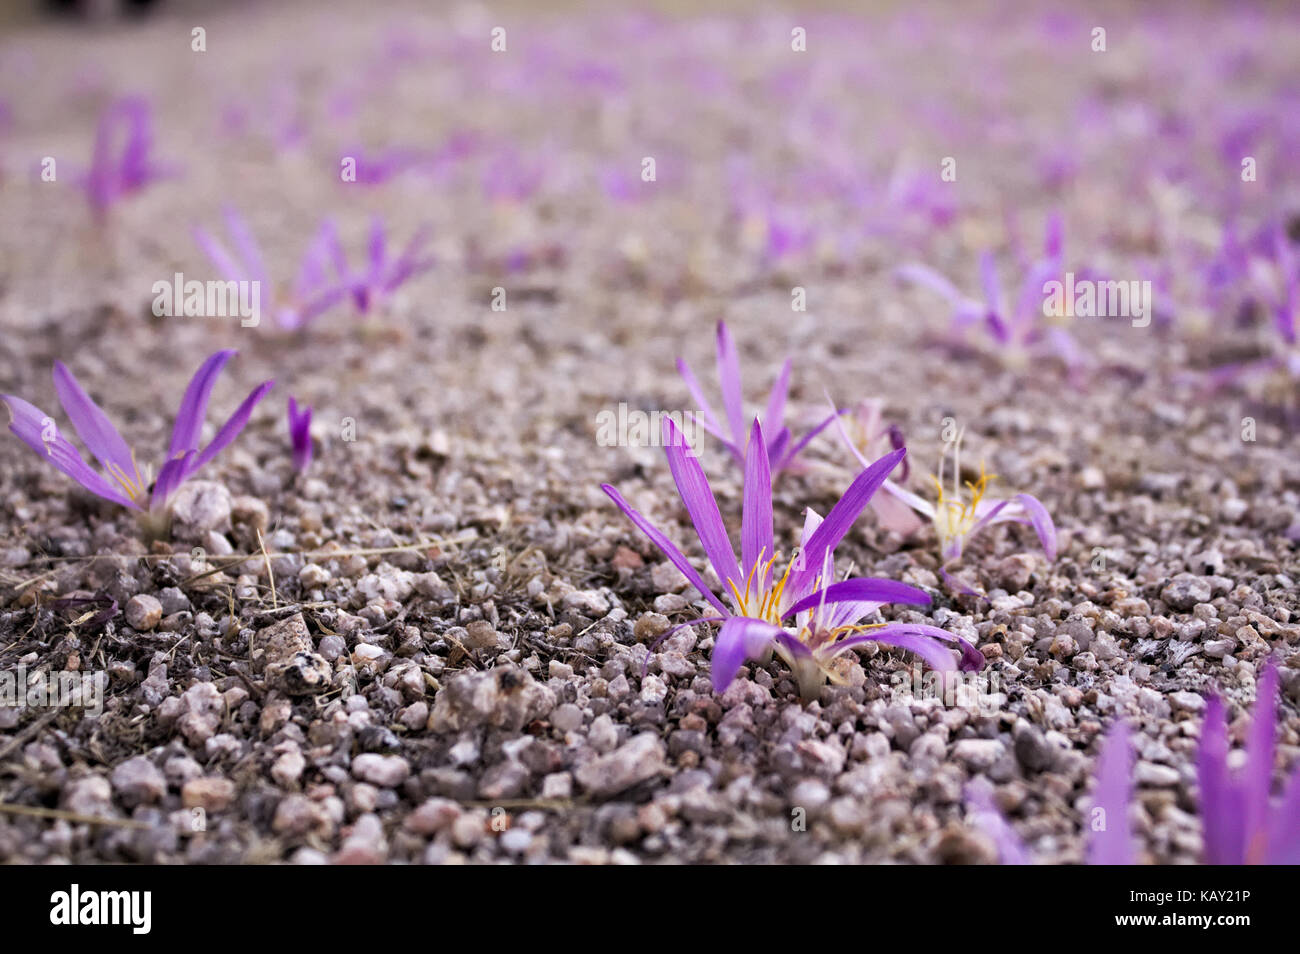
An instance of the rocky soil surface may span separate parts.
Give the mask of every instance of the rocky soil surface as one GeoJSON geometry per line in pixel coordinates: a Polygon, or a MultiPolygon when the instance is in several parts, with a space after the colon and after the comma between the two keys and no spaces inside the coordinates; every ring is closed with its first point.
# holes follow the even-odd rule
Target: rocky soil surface
{"type": "MultiPolygon", "coordinates": [[[[214,393],[214,418],[268,376],[278,385],[236,443],[177,496],[171,537],[151,542],[128,513],[83,493],[6,433],[0,439],[0,669],[106,673],[103,710],[0,705],[0,862],[990,862],[994,848],[967,820],[963,787],[979,776],[1040,861],[1081,862],[1087,797],[1100,735],[1115,718],[1129,721],[1138,751],[1136,829],[1147,861],[1194,862],[1200,855],[1194,755],[1206,692],[1226,696],[1239,742],[1264,659],[1280,662],[1279,771],[1300,759],[1300,456],[1290,420],[1264,395],[1231,389],[1208,398],[1197,375],[1228,349],[1224,335],[1179,323],[1082,322],[1075,334],[1099,366],[1076,385],[1051,361],[1009,368],[988,352],[936,347],[949,315],[941,300],[895,282],[894,268],[919,259],[972,286],[980,248],[1009,249],[1008,208],[1034,239],[1050,209],[1063,210],[1071,258],[1121,260],[1165,253],[1163,222],[1195,228],[1196,209],[1135,198],[1122,166],[1155,159],[1141,124],[1112,146],[1078,145],[1096,158],[1068,187],[1039,181],[1013,159],[1026,141],[1042,151],[1069,129],[1060,106],[1088,95],[1182,115],[1213,80],[1209,58],[1178,60],[1184,73],[1154,76],[1152,26],[1116,8],[1104,66],[1056,21],[1005,25],[993,13],[873,14],[852,29],[809,15],[811,80],[792,79],[788,16],[509,14],[510,52],[492,60],[489,15],[469,5],[440,16],[397,5],[384,15],[277,4],[209,15],[207,54],[192,53],[184,16],[98,30],[27,26],[4,39],[0,275],[0,389],[55,412],[51,362],[69,364],[145,459],[161,455],[181,389],[200,360],[221,346],[241,349],[214,393]],[[1027,528],[998,529],[973,542],[958,573],[987,599],[943,585],[932,529],[903,540],[864,514],[837,553],[842,567],[927,588],[934,605],[892,613],[966,635],[983,653],[999,694],[987,708],[948,706],[913,692],[920,660],[881,646],[857,654],[818,700],[804,703],[782,662],[748,666],[724,695],[710,688],[710,625],[661,632],[702,615],[703,601],[598,489],[609,481],[704,565],[659,449],[599,445],[596,418],[603,410],[692,408],[674,361],[685,355],[714,395],[713,327],[721,318],[734,330],[753,407],[784,358],[792,355],[791,414],[815,422],[829,392],[842,404],[876,396],[907,437],[917,492],[938,463],[946,417],[963,424],[966,467],[985,460],[999,490],[1035,493],[1057,519],[1061,555],[1049,564],[1027,528]],[[353,250],[378,212],[397,242],[428,221],[438,263],[368,318],[337,308],[297,334],[220,318],[153,318],[150,286],[176,271],[209,276],[189,227],[214,226],[224,203],[244,211],[276,270],[288,275],[322,215],[334,215],[353,250]],[[775,176],[817,149],[818,108],[844,110],[845,137],[882,182],[903,153],[928,170],[954,151],[962,162],[955,220],[922,226],[871,201],[873,228],[846,252],[827,242],[773,261],[727,207],[727,161],[742,153],[775,176]],[[72,179],[104,102],[125,91],[148,93],[156,113],[155,151],[181,167],[93,225],[72,179]],[[485,198],[481,184],[494,152],[372,185],[338,181],[345,150],[437,146],[464,129],[517,147],[544,185],[523,199],[485,198]],[[314,406],[315,462],[303,475],[292,470],[283,404],[289,393],[314,406]],[[595,187],[604,156],[635,183],[643,155],[658,156],[660,193],[617,199],[595,187]],[[953,114],[958,145],[943,141],[943,124],[911,123],[924,102],[953,114]],[[47,153],[60,157],[60,184],[29,175],[47,153]],[[791,312],[791,287],[807,289],[808,311],[791,312]]],[[[795,544],[806,506],[825,514],[856,471],[828,431],[776,485],[777,540],[795,544]]],[[[1190,13],[1159,33],[1161,46],[1193,51],[1210,34],[1253,45],[1252,76],[1268,79],[1295,67],[1282,37],[1259,39],[1229,14],[1190,13]]],[[[700,456],[730,524],[739,527],[740,474],[714,440],[700,456]]],[[[824,238],[860,214],[843,208],[812,219],[824,238]]]]}

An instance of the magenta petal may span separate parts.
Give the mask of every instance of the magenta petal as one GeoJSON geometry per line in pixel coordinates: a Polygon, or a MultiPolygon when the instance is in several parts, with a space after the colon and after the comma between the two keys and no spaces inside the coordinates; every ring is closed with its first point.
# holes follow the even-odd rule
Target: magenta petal
{"type": "Polygon", "coordinates": [[[1023,493],[1015,496],[1014,500],[1018,502],[1026,513],[1037,535],[1049,561],[1055,561],[1057,553],[1057,538],[1055,526],[1050,515],[1041,503],[1033,496],[1023,493]]]}
{"type": "Polygon", "coordinates": [[[683,503],[692,521],[705,552],[723,584],[730,580],[742,587],[744,582],[714,496],[700,465],[684,436],[670,418],[664,417],[662,435],[669,466],[683,503]]]}
{"type": "Polygon", "coordinates": [[[869,503],[881,526],[904,537],[909,536],[921,528],[923,522],[906,503],[889,493],[875,495],[869,503]]]}
{"type": "Polygon", "coordinates": [[[981,281],[988,310],[995,315],[999,315],[1003,313],[1002,295],[998,279],[995,259],[991,252],[986,251],[981,255],[979,264],[981,281]]]}
{"type": "Polygon", "coordinates": [[[602,488],[615,504],[664,554],[699,592],[721,613],[727,617],[730,613],[679,549],[643,515],[627,503],[615,487],[603,483],[602,488]]]}
{"type": "Polygon", "coordinates": [[[904,448],[885,455],[860,473],[809,539],[803,552],[804,562],[803,570],[793,570],[787,585],[787,592],[796,599],[805,595],[812,579],[821,571],[825,554],[832,551],[844,536],[877,490],[907,453],[904,448]]]}
{"type": "Polygon", "coordinates": [[[889,623],[857,635],[836,642],[828,656],[833,658],[843,652],[869,642],[891,645],[920,656],[931,669],[942,672],[961,671],[978,671],[984,661],[982,655],[963,639],[936,627],[923,624],[889,623]],[[972,652],[979,661],[979,666],[972,666],[967,654],[972,652]],[[956,644],[961,654],[960,658],[954,659],[951,643],[956,644]]]}
{"type": "Polygon", "coordinates": [[[823,603],[830,604],[847,602],[902,603],[918,605],[927,605],[931,603],[931,597],[921,589],[894,580],[873,578],[853,578],[828,585],[799,600],[783,612],[783,618],[814,608],[823,603]]]}
{"type": "Polygon", "coordinates": [[[176,491],[186,478],[187,469],[195,451],[186,449],[182,454],[167,461],[162,467],[155,482],[151,498],[151,510],[158,510],[165,508],[169,498],[176,491]]]}
{"type": "MultiPolygon", "coordinates": [[[[773,452],[772,457],[777,462],[776,469],[782,470],[791,465],[807,445],[835,420],[839,413],[838,411],[825,418],[791,447],[789,451],[780,453],[773,452]]],[[[782,434],[788,437],[789,431],[783,429],[782,434]]]]}
{"type": "Polygon", "coordinates": [[[342,301],[348,296],[350,289],[346,286],[338,286],[324,290],[319,294],[305,299],[294,312],[294,320],[287,322],[280,322],[286,327],[292,329],[305,324],[342,301]]]}
{"type": "Polygon", "coordinates": [[[327,219],[322,222],[319,234],[319,241],[325,253],[333,264],[338,278],[341,282],[351,283],[353,279],[350,268],[336,229],[332,220],[327,219]]]}
{"type": "Polygon", "coordinates": [[[1255,707],[1247,742],[1247,760],[1241,782],[1245,816],[1244,821],[1247,842],[1245,848],[1248,863],[1262,862],[1264,853],[1263,841],[1267,833],[1275,747],[1275,730],[1278,684],[1278,674],[1275,662],[1271,658],[1265,665],[1263,673],[1257,682],[1255,707]]]}
{"type": "Polygon", "coordinates": [[[299,406],[291,395],[288,399],[288,417],[294,468],[298,471],[303,471],[310,465],[313,450],[310,430],[312,411],[310,406],[299,406]]]}
{"type": "Polygon", "coordinates": [[[338,261],[342,256],[342,250],[331,222],[327,219],[321,225],[302,256],[295,281],[294,292],[298,298],[304,299],[316,294],[327,284],[326,266],[332,261],[345,272],[347,267],[345,262],[340,266],[338,261]]]}
{"type": "Polygon", "coordinates": [[[383,284],[384,290],[389,293],[415,275],[432,267],[434,263],[429,259],[419,260],[417,256],[430,237],[431,229],[427,226],[421,226],[412,236],[403,250],[395,261],[383,284]]]}
{"type": "Polygon", "coordinates": [[[253,390],[218,431],[213,439],[191,462],[186,472],[186,478],[192,475],[209,462],[223,449],[234,440],[246,425],[256,404],[261,401],[274,385],[274,381],[266,381],[253,390]]]}
{"type": "Polygon", "coordinates": [[[1132,795],[1132,774],[1133,752],[1125,724],[1119,721],[1107,735],[1098,758],[1095,788],[1086,827],[1088,831],[1088,864],[1093,865],[1131,865],[1136,863],[1129,809],[1132,795]]]}
{"type": "Polygon", "coordinates": [[[251,231],[245,222],[232,207],[228,207],[223,211],[227,229],[249,273],[248,277],[265,285],[269,284],[265,270],[262,253],[251,231]]]}
{"type": "Polygon", "coordinates": [[[215,353],[206,359],[191,379],[183,396],[174,425],[168,453],[169,458],[174,458],[188,450],[197,450],[212,388],[228,360],[238,352],[232,349],[227,349],[215,353]]]}
{"type": "Polygon", "coordinates": [[[1053,211],[1048,217],[1045,225],[1044,252],[1045,257],[1055,262],[1059,262],[1063,253],[1064,229],[1062,217],[1059,211],[1053,211]]]}
{"type": "Polygon", "coordinates": [[[989,786],[982,778],[967,787],[966,800],[972,823],[992,840],[999,856],[1000,863],[1006,865],[1029,865],[1030,861],[1024,844],[993,803],[989,786]]]}
{"type": "Polygon", "coordinates": [[[779,434],[783,427],[785,403],[787,399],[790,375],[792,370],[792,361],[788,357],[784,363],[770,393],[763,423],[769,434],[779,434]]]}
{"type": "Polygon", "coordinates": [[[747,659],[759,658],[784,631],[764,621],[746,617],[732,616],[724,622],[716,638],[711,660],[712,672],[712,684],[715,692],[723,693],[734,679],[739,669],[747,659]]]}
{"type": "Polygon", "coordinates": [[[55,361],[53,375],[55,388],[60,402],[75,430],[86,446],[108,471],[118,468],[124,476],[135,477],[136,467],[130,448],[104,413],[79,384],[71,372],[61,362],[55,361]]]}
{"type": "Polygon", "coordinates": [[[723,434],[723,429],[697,380],[685,359],[678,358],[677,367],[679,374],[685,382],[693,400],[697,403],[703,422],[714,435],[725,441],[732,440],[723,434]]]}
{"type": "MultiPolygon", "coordinates": [[[[738,454],[738,450],[725,433],[717,429],[704,418],[694,412],[688,412],[690,420],[701,427],[706,432],[713,436],[723,443],[729,451],[735,456],[738,454]]],[[[741,462],[743,466],[743,457],[741,462]]]]}
{"type": "Polygon", "coordinates": [[[1208,700],[1202,727],[1197,759],[1197,770],[1199,789],[1199,811],[1202,824],[1204,862],[1211,865],[1240,864],[1244,853],[1243,820],[1237,808],[1227,767],[1229,749],[1225,707],[1221,698],[1212,695],[1208,700]]]}
{"type": "Polygon", "coordinates": [[[780,471],[784,464],[788,463],[787,449],[790,443],[791,433],[788,427],[784,427],[773,437],[769,437],[767,447],[769,459],[773,470],[780,471]]]}
{"type": "Polygon", "coordinates": [[[372,278],[376,277],[385,259],[385,234],[383,222],[379,217],[372,218],[368,247],[368,254],[372,278]]]}
{"type": "Polygon", "coordinates": [[[897,269],[895,275],[899,278],[927,289],[941,296],[955,309],[963,305],[968,301],[956,287],[945,277],[930,267],[918,264],[908,264],[897,269]]]}
{"type": "Polygon", "coordinates": [[[717,362],[724,407],[733,440],[739,445],[743,441],[745,433],[742,390],[738,357],[734,342],[724,321],[719,321],[717,328],[717,362]]]}
{"type": "MultiPolygon", "coordinates": [[[[746,462],[743,489],[742,539],[742,569],[747,581],[761,559],[770,560],[774,554],[771,472],[760,423],[755,419],[746,451],[746,462]]],[[[766,588],[768,580],[764,578],[757,581],[760,592],[766,588]]]]}
{"type": "Polygon", "coordinates": [[[1300,865],[1300,768],[1296,769],[1288,781],[1281,801],[1274,809],[1268,832],[1268,852],[1264,863],[1278,865],[1300,865]]]}
{"type": "Polygon", "coordinates": [[[92,493],[110,501],[132,509],[142,509],[119,488],[85,463],[77,450],[57,429],[50,418],[37,408],[24,400],[11,395],[0,395],[0,400],[4,401],[10,414],[10,430],[39,456],[92,493]]]}
{"type": "Polygon", "coordinates": [[[218,239],[199,227],[195,227],[192,231],[196,243],[226,281],[240,281],[248,278],[248,268],[234,257],[218,239]]]}

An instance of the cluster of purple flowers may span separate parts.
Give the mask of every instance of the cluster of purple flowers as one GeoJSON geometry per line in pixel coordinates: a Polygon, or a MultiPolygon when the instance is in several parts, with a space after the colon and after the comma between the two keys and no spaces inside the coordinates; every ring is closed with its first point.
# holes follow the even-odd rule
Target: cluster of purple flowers
{"type": "MultiPolygon", "coordinates": [[[[897,529],[913,507],[933,519],[945,560],[958,559],[963,543],[976,531],[1003,520],[1033,523],[1051,559],[1055,554],[1055,531],[1050,516],[1036,499],[1024,494],[1005,502],[980,501],[985,479],[970,505],[940,499],[935,506],[896,485],[889,477],[904,468],[906,449],[897,428],[878,430],[878,414],[850,414],[853,429],[864,437],[860,447],[840,419],[846,412],[833,409],[802,438],[794,439],[784,420],[793,361],[786,359],[769,393],[763,418],[746,416],[737,348],[728,327],[720,322],[717,331],[717,364],[723,400],[723,418],[717,416],[687,362],[678,360],[678,368],[703,418],[698,422],[721,443],[742,470],[741,560],[737,561],[721,511],[694,450],[672,420],[664,421],[663,445],[683,505],[723,592],[715,593],[680,549],[611,486],[602,487],[613,501],[686,577],[716,613],[685,623],[721,623],[713,652],[714,689],[724,692],[746,660],[766,661],[774,652],[787,662],[805,698],[815,697],[826,680],[840,681],[833,662],[847,651],[869,642],[893,645],[917,654],[936,670],[979,670],[984,657],[963,639],[929,624],[868,621],[887,603],[929,605],[931,597],[921,589],[892,581],[862,577],[837,580],[833,551],[866,507],[874,503],[882,521],[897,529]],[[808,442],[836,422],[862,469],[824,520],[809,508],[798,547],[782,562],[773,529],[772,477],[784,469],[795,469],[808,442]],[[874,460],[867,460],[882,439],[895,445],[874,460]],[[882,487],[892,503],[880,504],[882,487]]],[[[920,528],[914,518],[905,530],[920,528]]]]}
{"type": "MultiPolygon", "coordinates": [[[[717,440],[742,476],[739,514],[726,514],[683,430],[667,419],[661,435],[668,469],[704,560],[694,558],[610,483],[602,490],[695,589],[697,614],[669,629],[714,625],[710,675],[715,692],[726,693],[747,665],[766,666],[778,656],[807,701],[846,679],[845,655],[873,643],[909,652],[937,673],[979,673],[987,662],[973,643],[937,625],[886,618],[883,607],[932,605],[932,593],[900,581],[845,573],[835,555],[867,508],[883,529],[905,538],[933,535],[940,577],[958,594],[981,595],[953,574],[977,536],[1005,523],[1028,527],[1051,564],[1061,542],[1045,503],[1029,492],[995,493],[983,464],[972,480],[961,466],[962,431],[944,443],[930,488],[917,486],[906,437],[873,399],[821,409],[802,427],[788,410],[794,362],[783,361],[759,414],[747,413],[737,342],[722,321],[716,328],[717,404],[684,358],[676,363],[704,431],[717,440]],[[824,514],[803,510],[801,531],[781,546],[774,481],[808,470],[808,449],[826,432],[838,435],[854,467],[841,496],[824,514]]],[[[531,208],[577,194],[597,196],[625,210],[650,198],[720,187],[715,231],[749,254],[748,264],[765,277],[804,265],[843,269],[861,261],[870,242],[897,243],[895,278],[938,297],[951,311],[944,346],[977,349],[1014,371],[1047,359],[1081,385],[1102,366],[1073,325],[1046,314],[1044,287],[1067,272],[1064,216],[1048,215],[1040,247],[1029,251],[1010,227],[1006,241],[983,236],[944,274],[929,238],[957,221],[960,202],[950,182],[914,165],[897,142],[893,166],[874,170],[857,154],[863,130],[833,110],[789,110],[782,177],[745,155],[712,163],[717,181],[705,182],[690,169],[670,108],[739,83],[710,62],[727,31],[700,29],[640,103],[645,141],[659,142],[657,173],[606,155],[574,157],[550,141],[512,142],[467,129],[448,129],[439,145],[349,149],[357,183],[369,188],[423,177],[444,189],[474,191],[497,222],[523,227],[489,255],[467,238],[465,263],[519,272],[564,260],[565,249],[539,237],[531,208]]],[[[1263,222],[1219,195],[1206,199],[1223,224],[1210,242],[1169,239],[1149,271],[1163,298],[1160,328],[1201,308],[1251,331],[1249,356],[1226,363],[1208,362],[1199,380],[1213,388],[1279,384],[1282,398],[1300,404],[1300,263],[1291,223],[1277,213],[1263,222]],[[1170,304],[1189,288],[1190,307],[1170,304]]],[[[175,494],[238,437],[275,382],[257,385],[205,442],[203,435],[210,396],[234,350],[220,350],[203,361],[180,399],[167,451],[152,466],[143,462],[63,362],[54,362],[53,391],[90,461],[42,410],[19,396],[3,395],[13,433],[57,470],[94,495],[135,512],[150,533],[163,533],[175,494]]],[[[284,333],[301,333],[340,305],[367,319],[384,311],[401,288],[434,268],[427,227],[394,244],[385,218],[371,218],[363,255],[349,257],[333,218],[320,219],[292,274],[274,275],[250,225],[233,207],[223,210],[223,230],[193,229],[196,244],[223,279],[272,288],[276,322],[284,333]]],[[[1197,775],[1205,861],[1213,864],[1300,863],[1300,768],[1274,796],[1278,668],[1270,661],[1260,674],[1242,770],[1232,771],[1226,702],[1213,694],[1200,727],[1197,775]]],[[[110,102],[98,119],[88,168],[75,178],[97,225],[106,226],[119,203],[179,171],[155,155],[154,119],[147,100],[131,97],[110,102]]],[[[574,59],[542,34],[527,57],[500,60],[493,88],[535,106],[578,92],[596,99],[626,92],[635,72],[611,56],[574,59]]],[[[1132,864],[1141,857],[1132,818],[1134,730],[1118,717],[1098,747],[1086,859],[1093,864],[1132,864]]],[[[378,95],[405,64],[457,52],[399,36],[349,84],[325,91],[331,118],[348,119],[361,99],[378,95]]],[[[1213,150],[1233,164],[1249,149],[1281,164],[1300,142],[1289,123],[1270,139],[1267,118],[1225,110],[1209,117],[1213,150]]],[[[299,148],[309,136],[298,95],[284,83],[255,115],[235,106],[221,117],[229,135],[264,131],[282,153],[299,148]]],[[[1189,172],[1178,157],[1201,145],[1197,135],[1131,104],[1130,124],[1159,126],[1166,144],[1140,185],[1157,203],[1172,201],[1189,172]]],[[[1003,863],[1028,863],[1031,853],[981,782],[966,792],[968,818],[990,836],[1003,863]]],[[[955,141],[984,133],[950,103],[909,108],[906,119],[955,141]]],[[[289,396],[286,415],[292,468],[302,474],[313,461],[312,407],[289,396]]],[[[1037,153],[1037,174],[1057,191],[1099,157],[1080,149],[1037,153]]],[[[783,106],[805,98],[816,71],[779,70],[753,79],[767,101],[783,106]]],[[[650,20],[617,17],[601,23],[609,50],[634,41],[667,45],[650,20]]],[[[1085,98],[1073,117],[1084,134],[1114,120],[1118,105],[1085,98]]],[[[924,13],[894,22],[883,42],[910,43],[926,23],[924,13]]],[[[822,66],[837,82],[871,86],[874,66],[822,66]]],[[[840,20],[815,20],[829,40],[840,20]]],[[[1284,91],[1273,105],[1295,105],[1284,91]]]]}
{"type": "MultiPolygon", "coordinates": [[[[1269,660],[1256,684],[1255,713],[1247,734],[1244,768],[1235,773],[1229,766],[1230,747],[1225,703],[1218,694],[1210,695],[1200,730],[1197,766],[1204,863],[1215,865],[1300,865],[1300,766],[1293,772],[1278,798],[1273,797],[1273,780],[1276,750],[1276,709],[1279,684],[1277,665],[1269,660]]],[[[1089,813],[1087,863],[1131,866],[1140,860],[1129,809],[1132,801],[1134,755],[1128,727],[1121,721],[1112,728],[1101,747],[1089,813]]],[[[985,785],[974,782],[966,796],[973,822],[992,839],[1002,864],[1028,864],[1031,860],[1028,850],[995,806],[985,785]]]]}

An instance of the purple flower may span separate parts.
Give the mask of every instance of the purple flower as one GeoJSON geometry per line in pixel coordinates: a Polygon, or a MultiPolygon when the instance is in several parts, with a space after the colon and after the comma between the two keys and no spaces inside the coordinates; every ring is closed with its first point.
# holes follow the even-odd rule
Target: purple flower
{"type": "MultiPolygon", "coordinates": [[[[755,419],[745,417],[737,350],[725,322],[719,321],[717,328],[717,362],[726,422],[725,432],[685,359],[678,359],[677,368],[704,418],[699,422],[709,433],[721,440],[738,464],[745,467],[748,424],[755,419]]],[[[797,456],[818,433],[831,423],[835,415],[831,414],[801,439],[792,445],[791,431],[783,425],[792,361],[787,358],[769,394],[763,421],[771,437],[765,448],[775,473],[792,467],[797,456]]]]}
{"type": "Polygon", "coordinates": [[[1300,310],[1300,268],[1285,229],[1277,224],[1264,244],[1270,257],[1237,266],[1243,271],[1254,271],[1255,282],[1260,288],[1260,299],[1272,314],[1271,329],[1273,333],[1268,345],[1271,353],[1262,358],[1231,364],[1214,369],[1210,375],[1210,384],[1213,389],[1236,380],[1266,377],[1276,374],[1285,382],[1300,382],[1300,342],[1297,335],[1297,314],[1300,310]]]}
{"type": "MultiPolygon", "coordinates": [[[[1210,696],[1201,730],[1197,767],[1205,863],[1220,865],[1261,864],[1300,864],[1300,767],[1293,772],[1277,802],[1270,799],[1276,743],[1275,734],[1278,674],[1275,662],[1269,659],[1258,682],[1256,708],[1247,739],[1245,767],[1237,774],[1228,769],[1229,743],[1225,705],[1219,696],[1210,696]]],[[[1122,722],[1111,731],[1099,757],[1092,807],[1089,817],[1088,864],[1135,864],[1135,848],[1128,812],[1132,796],[1133,750],[1122,722]]],[[[975,824],[995,841],[1002,864],[1026,864],[1025,847],[991,803],[986,786],[972,785],[966,796],[975,824]]]]}
{"type": "Polygon", "coordinates": [[[862,471],[824,520],[810,512],[798,552],[779,577],[773,572],[780,555],[775,551],[771,488],[772,469],[759,422],[755,421],[746,447],[740,562],[736,557],[708,481],[685,438],[669,418],[662,424],[665,452],[677,489],[707,556],[727,594],[726,603],[713,592],[682,552],[609,484],[601,486],[623,513],[650,538],[719,614],[695,622],[722,622],[712,656],[714,690],[724,692],[746,659],[764,660],[775,650],[792,668],[804,697],[814,696],[827,677],[839,681],[829,667],[839,654],[870,641],[898,646],[921,655],[934,669],[956,669],[950,643],[960,648],[960,668],[980,669],[984,658],[965,641],[931,625],[895,623],[859,625],[859,621],[887,602],[928,604],[931,598],[919,589],[889,580],[861,578],[833,582],[833,551],[877,489],[903,458],[905,450],[894,451],[862,471]]]}
{"type": "Polygon", "coordinates": [[[313,447],[310,429],[312,414],[312,407],[304,405],[300,406],[292,395],[288,399],[287,411],[293,458],[293,465],[296,471],[301,472],[305,471],[312,461],[313,447]]]}
{"type": "Polygon", "coordinates": [[[1205,863],[1210,864],[1300,864],[1300,767],[1291,776],[1278,803],[1270,800],[1275,752],[1275,725],[1278,684],[1277,664],[1269,660],[1257,685],[1256,707],[1246,744],[1246,762],[1242,771],[1234,774],[1228,767],[1229,743],[1225,707],[1220,697],[1210,696],[1202,729],[1197,763],[1205,863]]]}
{"type": "Polygon", "coordinates": [[[169,499],[179,487],[235,439],[246,424],[255,406],[275,384],[269,380],[255,388],[219,429],[210,443],[200,448],[199,441],[210,393],[225,363],[237,352],[225,349],[209,357],[191,379],[177,413],[167,457],[151,484],[149,470],[141,471],[132,449],[63,363],[55,362],[53,374],[56,394],[75,431],[103,469],[102,473],[86,463],[74,445],[59,431],[51,418],[25,400],[11,395],[0,395],[10,412],[10,430],[50,464],[98,496],[146,515],[165,513],[169,499]]]}
{"type": "Polygon", "coordinates": [[[987,251],[981,256],[980,265],[983,299],[972,298],[959,291],[947,278],[926,265],[912,264],[899,267],[897,277],[928,289],[943,297],[953,307],[952,324],[954,332],[964,333],[973,325],[982,325],[993,339],[995,351],[1002,361],[1015,367],[1025,366],[1037,354],[1046,353],[1059,358],[1073,375],[1084,369],[1091,361],[1066,329],[1058,325],[1043,326],[1043,285],[1062,271],[1062,231],[1059,217],[1053,216],[1048,220],[1042,257],[1026,268],[1014,303],[1009,303],[1000,283],[993,254],[987,251]]]}
{"type": "Polygon", "coordinates": [[[1055,560],[1057,537],[1053,520],[1040,501],[1031,495],[1022,493],[1005,500],[986,498],[987,487],[997,476],[986,474],[981,464],[979,480],[961,485],[960,446],[964,429],[953,442],[946,444],[940,462],[938,474],[932,477],[936,492],[934,503],[892,482],[886,482],[884,489],[933,523],[939,543],[940,554],[946,566],[961,559],[967,541],[986,528],[1001,523],[1013,522],[1032,526],[1050,562],[1055,560]],[[950,445],[953,449],[952,496],[946,494],[944,486],[944,464],[950,445]]]}
{"type": "MultiPolygon", "coordinates": [[[[325,265],[336,241],[332,227],[328,222],[323,224],[303,256],[297,276],[291,288],[277,292],[275,310],[278,323],[287,330],[300,329],[343,299],[351,291],[347,285],[331,282],[326,275],[325,265]]],[[[263,288],[271,288],[262,253],[246,223],[235,210],[228,208],[223,211],[227,231],[236,251],[233,255],[221,241],[196,226],[193,231],[197,244],[228,281],[258,281],[263,288]]]]}
{"type": "Polygon", "coordinates": [[[101,115],[97,126],[90,167],[81,179],[95,220],[103,222],[114,202],[139,190],[149,183],[173,174],[169,167],[156,163],[152,157],[152,118],[148,103],[140,97],[128,97],[111,104],[101,115]]]}
{"type": "MultiPolygon", "coordinates": [[[[1087,863],[1091,865],[1136,865],[1136,850],[1129,813],[1133,790],[1132,777],[1134,754],[1126,725],[1119,721],[1111,729],[1103,742],[1098,758],[1092,799],[1085,826],[1087,845],[1087,863]]],[[[987,782],[981,779],[967,788],[966,799],[971,822],[993,841],[1000,863],[1008,865],[1024,865],[1032,862],[1024,844],[993,803],[987,782]]]]}
{"type": "Polygon", "coordinates": [[[377,216],[372,220],[368,248],[368,263],[364,271],[353,271],[348,264],[343,250],[331,225],[327,224],[326,246],[332,257],[338,277],[352,297],[356,310],[364,315],[373,314],[398,287],[417,275],[433,267],[433,260],[419,257],[429,238],[429,228],[419,228],[396,258],[389,257],[383,220],[377,216]]]}

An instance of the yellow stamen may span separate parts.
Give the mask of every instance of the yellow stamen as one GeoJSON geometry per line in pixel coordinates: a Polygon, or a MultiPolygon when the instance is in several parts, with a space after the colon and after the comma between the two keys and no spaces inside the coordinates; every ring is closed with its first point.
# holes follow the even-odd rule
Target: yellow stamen
{"type": "Polygon", "coordinates": [[[775,554],[764,562],[765,548],[760,553],[745,582],[743,593],[731,579],[725,581],[732,594],[738,615],[765,620],[775,625],[780,625],[780,609],[783,593],[794,565],[793,560],[787,567],[782,577],[773,586],[764,587],[764,581],[768,579],[780,554],[775,554]],[[758,603],[757,612],[750,612],[751,588],[758,603]]]}
{"type": "Polygon", "coordinates": [[[969,501],[962,499],[957,483],[960,474],[954,474],[955,499],[946,497],[942,484],[942,461],[939,476],[930,476],[936,488],[936,500],[934,522],[942,546],[955,538],[964,538],[972,529],[977,520],[977,510],[990,484],[997,476],[985,473],[985,465],[981,463],[979,480],[964,482],[970,494],[969,501]]]}
{"type": "Polygon", "coordinates": [[[131,451],[131,457],[134,474],[130,476],[119,466],[111,462],[105,465],[106,472],[119,484],[130,499],[138,502],[144,498],[147,493],[146,483],[140,474],[139,467],[136,461],[134,451],[131,451]]]}

